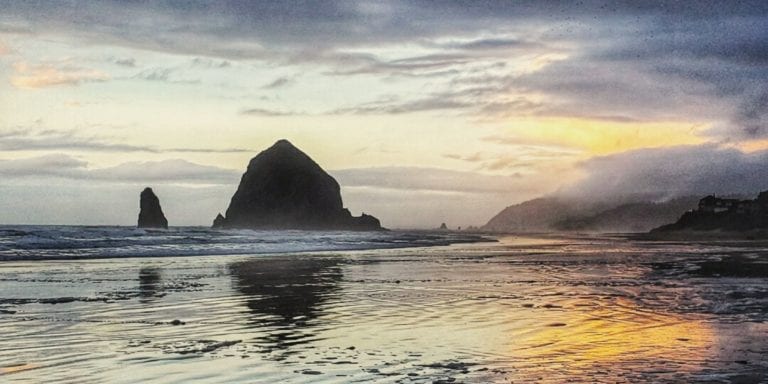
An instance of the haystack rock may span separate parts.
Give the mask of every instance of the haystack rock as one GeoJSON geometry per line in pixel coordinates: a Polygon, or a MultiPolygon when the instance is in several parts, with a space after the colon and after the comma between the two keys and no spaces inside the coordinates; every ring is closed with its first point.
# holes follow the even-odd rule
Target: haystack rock
{"type": "Polygon", "coordinates": [[[214,228],[292,229],[345,230],[382,230],[379,220],[372,216],[364,214],[356,218],[343,206],[339,184],[307,155],[286,140],[279,140],[271,147],[259,154],[251,160],[232,199],[224,217],[219,214],[214,221],[214,228]]]}
{"type": "Polygon", "coordinates": [[[168,223],[163,213],[157,196],[156,196],[151,188],[147,187],[140,193],[140,211],[138,219],[138,228],[161,228],[168,229],[168,223]]]}

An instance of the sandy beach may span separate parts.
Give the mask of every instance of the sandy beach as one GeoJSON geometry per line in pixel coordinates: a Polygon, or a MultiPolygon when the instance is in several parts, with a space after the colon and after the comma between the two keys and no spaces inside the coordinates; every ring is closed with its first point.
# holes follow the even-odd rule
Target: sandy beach
{"type": "Polygon", "coordinates": [[[762,382],[768,374],[767,274],[748,265],[765,266],[764,249],[741,244],[651,243],[614,237],[542,238],[506,236],[498,242],[416,248],[228,256],[156,257],[50,261],[7,261],[0,266],[0,325],[5,335],[0,355],[0,380],[15,383],[73,383],[298,382],[382,382],[405,383],[460,382],[618,382],[657,381],[696,382],[762,382]],[[722,268],[724,264],[748,267],[722,268]]]}

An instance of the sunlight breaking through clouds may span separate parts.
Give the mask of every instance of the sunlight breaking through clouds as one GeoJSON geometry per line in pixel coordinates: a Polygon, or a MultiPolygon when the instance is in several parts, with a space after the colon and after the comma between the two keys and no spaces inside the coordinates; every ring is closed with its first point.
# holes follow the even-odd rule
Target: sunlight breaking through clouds
{"type": "Polygon", "coordinates": [[[165,2],[33,2],[6,0],[0,20],[0,60],[5,64],[0,92],[0,133],[23,129],[38,119],[55,123],[56,130],[42,134],[37,128],[0,138],[0,147],[12,158],[60,153],[82,157],[97,166],[177,158],[226,169],[241,169],[254,154],[282,137],[296,142],[332,169],[399,167],[487,173],[503,177],[527,176],[533,184],[510,187],[506,204],[520,202],[523,189],[545,195],[557,191],[585,173],[584,166],[593,157],[645,149],[678,146],[717,145],[749,151],[764,149],[767,135],[765,48],[768,8],[761,2],[739,2],[726,8],[710,1],[686,6],[673,2],[604,5],[598,2],[445,2],[438,5],[418,0],[375,2],[311,1],[300,7],[284,3],[223,1],[210,4],[165,2]],[[538,182],[555,174],[560,183],[538,182]]]}
{"type": "Polygon", "coordinates": [[[63,63],[56,64],[52,63],[32,64],[25,62],[16,62],[13,66],[15,72],[11,77],[10,81],[12,85],[20,89],[36,89],[64,85],[73,86],[91,82],[103,82],[110,79],[110,75],[98,70],[79,67],[71,64],[63,63]]]}

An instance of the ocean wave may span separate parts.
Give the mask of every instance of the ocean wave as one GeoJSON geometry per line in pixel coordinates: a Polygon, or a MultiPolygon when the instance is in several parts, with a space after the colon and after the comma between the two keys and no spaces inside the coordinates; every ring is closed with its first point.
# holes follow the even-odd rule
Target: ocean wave
{"type": "Polygon", "coordinates": [[[148,257],[256,254],[377,249],[423,246],[435,246],[488,240],[480,236],[443,232],[414,232],[392,231],[373,232],[321,231],[216,230],[203,227],[177,227],[165,230],[140,229],[132,227],[81,226],[33,226],[11,227],[0,227],[0,260],[89,259],[123,257],[148,257]]]}

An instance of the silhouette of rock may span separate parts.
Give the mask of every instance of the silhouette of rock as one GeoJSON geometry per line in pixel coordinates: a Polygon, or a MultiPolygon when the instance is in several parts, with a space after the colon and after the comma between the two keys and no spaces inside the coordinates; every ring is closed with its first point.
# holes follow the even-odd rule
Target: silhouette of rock
{"type": "Polygon", "coordinates": [[[158,198],[154,193],[151,188],[147,187],[140,193],[140,211],[138,219],[138,228],[161,228],[168,229],[168,223],[162,211],[158,198]]]}
{"type": "Polygon", "coordinates": [[[439,230],[446,230],[448,229],[446,223],[441,223],[441,226],[440,224],[439,230]]]}
{"type": "Polygon", "coordinates": [[[721,198],[710,195],[701,199],[697,209],[686,212],[674,223],[665,225],[654,229],[650,232],[652,235],[669,234],[697,233],[702,234],[707,232],[726,238],[729,234],[736,235],[750,233],[761,238],[768,237],[768,190],[760,193],[755,200],[746,200],[730,198],[721,198]]]}
{"type": "Polygon", "coordinates": [[[339,184],[308,156],[286,140],[279,140],[271,147],[259,154],[251,160],[232,199],[224,217],[217,217],[214,221],[214,227],[225,228],[286,229],[325,229],[382,230],[379,220],[372,216],[364,214],[359,217],[353,217],[348,210],[343,207],[339,184]]]}
{"type": "Polygon", "coordinates": [[[220,213],[219,213],[214,220],[213,223],[212,227],[215,228],[223,228],[224,226],[225,220],[224,216],[220,213]]]}

